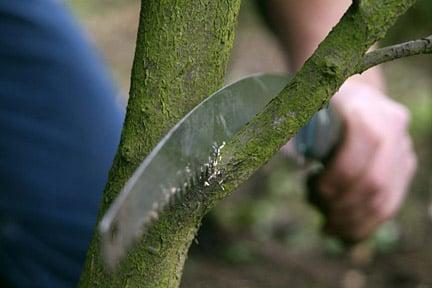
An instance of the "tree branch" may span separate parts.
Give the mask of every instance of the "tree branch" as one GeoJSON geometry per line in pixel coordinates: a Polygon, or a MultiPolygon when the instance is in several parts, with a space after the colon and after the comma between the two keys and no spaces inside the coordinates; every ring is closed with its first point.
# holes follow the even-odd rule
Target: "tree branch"
{"type": "Polygon", "coordinates": [[[222,177],[216,181],[223,181],[225,190],[215,193],[220,197],[227,194],[248,178],[253,172],[267,161],[321,108],[328,103],[330,98],[348,78],[359,71],[359,67],[363,66],[364,55],[373,44],[384,37],[385,33],[406,10],[414,4],[415,0],[369,0],[367,1],[360,1],[352,5],[339,22],[304,65],[294,76],[282,92],[272,101],[268,104],[263,112],[258,115],[227,144],[222,152],[222,160],[219,167],[222,177]]]}
{"type": "MultiPolygon", "coordinates": [[[[208,95],[216,90],[222,85],[225,72],[234,38],[235,23],[240,6],[240,0],[226,1],[202,0],[198,1],[182,0],[142,0],[137,42],[131,80],[131,86],[126,117],[122,132],[121,141],[110,172],[109,180],[104,192],[98,217],[100,219],[113,200],[137,167],[163,136],[173,126],[187,113],[208,95]]],[[[158,226],[123,260],[116,274],[105,271],[100,254],[100,236],[96,228],[87,256],[85,266],[81,275],[80,287],[102,288],[117,287],[158,287],[169,288],[178,286],[188,248],[196,232],[199,220],[179,226],[174,218],[166,217],[158,222],[158,226]]]]}
{"type": "MultiPolygon", "coordinates": [[[[203,216],[220,200],[228,195],[242,183],[257,169],[272,157],[322,106],[327,104],[330,98],[339,88],[347,78],[356,73],[364,66],[364,56],[372,44],[381,39],[398,17],[414,4],[415,0],[369,0],[355,2],[302,68],[291,80],[278,97],[269,103],[263,112],[258,115],[228,143],[221,152],[217,176],[210,181],[210,186],[198,188],[185,194],[183,199],[161,213],[158,220],[147,232],[143,240],[131,250],[127,259],[122,264],[118,275],[108,275],[103,269],[98,256],[98,240],[97,235],[87,259],[86,272],[81,279],[81,287],[118,287],[122,286],[157,287],[177,287],[186,251],[194,237],[203,216]]],[[[110,181],[117,187],[106,190],[104,207],[107,207],[135,165],[147,151],[135,143],[144,141],[139,133],[140,123],[147,123],[148,119],[144,118],[147,96],[131,94],[132,100],[136,96],[137,108],[127,107],[136,110],[141,117],[134,120],[126,118],[126,126],[129,130],[123,132],[124,137],[131,140],[122,142],[120,155],[132,155],[133,165],[126,161],[127,173],[121,165],[113,166],[112,175],[118,174],[122,177],[112,177],[110,181]]],[[[158,61],[170,60],[157,50],[164,46],[159,43],[171,45],[179,34],[172,33],[168,34],[164,31],[167,27],[175,31],[176,27],[184,27],[173,23],[169,17],[154,18],[154,12],[143,9],[146,17],[140,19],[148,26],[140,25],[142,40],[140,53],[147,54],[146,47],[149,43],[155,46],[153,57],[164,57],[158,61]],[[154,33],[156,38],[153,43],[144,32],[152,27],[164,27],[154,33]],[[158,21],[154,23],[146,23],[152,19],[158,21]]],[[[169,66],[158,75],[148,78],[146,69],[153,69],[153,73],[157,73],[158,67],[151,56],[137,61],[146,67],[133,72],[137,75],[136,86],[131,91],[139,92],[152,87],[137,81],[150,81],[164,96],[168,96],[165,91],[171,85],[162,85],[160,79],[167,79],[163,75],[166,71],[171,72],[177,65],[169,66]]],[[[201,88],[200,93],[205,90],[202,85],[209,83],[204,77],[189,87],[187,82],[181,85],[182,91],[196,94],[195,87],[201,88]]],[[[166,83],[177,83],[179,77],[185,77],[185,71],[180,70],[173,73],[166,83]]],[[[212,19],[205,14],[216,10],[205,8],[202,4],[202,19],[212,19]]],[[[223,21],[213,21],[220,24],[214,32],[227,31],[231,33],[231,29],[224,29],[223,21]]],[[[203,1],[174,1],[194,5],[203,1]]],[[[230,10],[234,16],[238,5],[232,3],[230,10]]],[[[172,46],[167,46],[166,53],[177,52],[172,46]]],[[[210,3],[230,3],[235,1],[204,1],[210,3]]],[[[205,68],[206,62],[198,63],[197,69],[205,68]]],[[[154,8],[159,1],[146,0],[142,3],[154,3],[154,8]]],[[[175,97],[178,89],[174,88],[170,96],[175,97]]],[[[211,39],[212,33],[207,33],[203,39],[211,39]]],[[[199,77],[200,73],[192,70],[192,76],[199,77]]],[[[192,60],[200,55],[192,53],[192,60]]],[[[187,46],[180,51],[188,53],[187,46]]],[[[219,44],[225,44],[226,36],[219,44]]],[[[215,79],[219,79],[221,74],[217,73],[215,79]]],[[[161,129],[154,134],[160,136],[161,129]]],[[[151,136],[152,142],[157,138],[151,136]]],[[[174,53],[173,59],[179,56],[174,53]]],[[[191,31],[185,30],[183,35],[191,31]]],[[[168,4],[165,9],[171,9],[168,4]]],[[[146,144],[146,149],[151,146],[146,144]]],[[[178,10],[185,12],[190,10],[178,10]]]]}
{"type": "Polygon", "coordinates": [[[399,44],[375,50],[368,53],[364,56],[363,65],[359,69],[359,73],[363,72],[374,66],[390,61],[401,58],[406,57],[422,54],[432,54],[432,34],[430,36],[420,39],[399,44]]]}
{"type": "Polygon", "coordinates": [[[197,187],[187,193],[174,205],[161,212],[158,221],[147,230],[144,241],[140,242],[130,253],[152,253],[154,258],[164,262],[167,257],[174,257],[188,247],[194,236],[203,216],[222,199],[227,196],[251,176],[253,172],[264,164],[322,107],[327,104],[331,96],[336,92],[346,79],[356,73],[363,64],[363,56],[374,43],[384,37],[385,33],[410,6],[414,4],[415,0],[369,0],[360,2],[351,7],[314,53],[278,96],[266,106],[265,110],[259,114],[227,144],[221,152],[217,176],[208,181],[210,186],[197,187]],[[189,231],[190,238],[178,238],[178,241],[164,240],[174,238],[189,231]]]}

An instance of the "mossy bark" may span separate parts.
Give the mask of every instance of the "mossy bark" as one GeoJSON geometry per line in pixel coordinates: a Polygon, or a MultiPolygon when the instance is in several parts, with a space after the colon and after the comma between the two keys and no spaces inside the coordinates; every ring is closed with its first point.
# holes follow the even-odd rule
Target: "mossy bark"
{"type": "MultiPolygon", "coordinates": [[[[224,1],[202,0],[198,1],[182,0],[142,0],[140,19],[128,107],[120,144],[109,177],[109,181],[104,193],[98,219],[100,218],[132,173],[165,133],[182,117],[208,95],[218,89],[221,85],[233,42],[235,24],[240,5],[240,0],[224,1]]],[[[178,287],[182,269],[189,245],[195,234],[201,218],[190,219],[187,223],[180,225],[167,215],[148,233],[149,237],[143,240],[122,262],[116,273],[109,273],[104,269],[100,254],[100,241],[98,233],[94,234],[80,281],[80,287],[178,287]]]]}
{"type": "MultiPolygon", "coordinates": [[[[224,198],[261,166],[305,124],[312,115],[328,102],[330,98],[349,76],[360,71],[367,51],[373,43],[382,38],[398,17],[414,4],[415,0],[357,0],[350,8],[339,23],[321,44],[313,55],[276,98],[239,133],[228,143],[222,151],[218,177],[212,179],[209,187],[199,187],[185,195],[181,202],[161,213],[158,220],[147,232],[145,238],[132,250],[114,275],[107,274],[102,266],[99,254],[99,237],[95,234],[81,280],[81,287],[177,287],[180,281],[181,272],[188,248],[195,235],[201,219],[220,199],[224,198]]],[[[239,8],[239,1],[166,1],[150,0],[143,3],[128,111],[119,150],[112,169],[102,205],[101,213],[106,209],[129,176],[162,135],[184,114],[200,101],[201,97],[213,91],[220,85],[229,51],[232,43],[234,22],[239,8]]]]}
{"type": "Polygon", "coordinates": [[[419,39],[383,48],[375,50],[366,54],[364,58],[363,65],[359,67],[360,72],[368,69],[379,64],[394,60],[400,58],[413,56],[421,54],[432,54],[432,35],[419,39]]]}
{"type": "Polygon", "coordinates": [[[362,68],[365,55],[370,47],[377,41],[383,38],[386,32],[403,13],[414,4],[416,0],[356,0],[314,53],[288,83],[284,90],[258,115],[226,145],[222,154],[223,159],[220,163],[221,179],[225,184],[225,190],[215,193],[220,197],[232,191],[273,155],[310,119],[313,114],[329,102],[331,96],[336,92],[346,79],[354,74],[363,72],[362,68]]]}

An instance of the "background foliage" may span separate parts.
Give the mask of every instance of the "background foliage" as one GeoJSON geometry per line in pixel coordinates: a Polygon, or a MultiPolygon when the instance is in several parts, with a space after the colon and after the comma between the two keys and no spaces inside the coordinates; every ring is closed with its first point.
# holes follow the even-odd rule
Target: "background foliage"
{"type": "MultiPolygon", "coordinates": [[[[405,59],[384,65],[390,95],[407,105],[412,113],[411,129],[419,159],[419,170],[406,203],[397,219],[387,224],[369,241],[347,253],[337,241],[322,236],[319,231],[321,218],[304,200],[303,177],[305,172],[279,154],[252,179],[231,197],[225,201],[206,219],[186,268],[183,287],[286,287],[288,282],[294,287],[432,287],[432,202],[432,56],[420,56],[415,58],[405,59]]],[[[138,0],[93,0],[70,0],[71,6],[89,32],[89,37],[101,51],[110,67],[120,92],[120,101],[125,102],[129,84],[130,69],[133,55],[139,9],[138,0]]],[[[235,47],[227,79],[227,83],[249,73],[261,71],[285,72],[288,61],[276,39],[265,27],[252,2],[245,0],[242,9],[235,47]]],[[[383,45],[390,44],[429,35],[432,30],[432,1],[421,0],[391,30],[383,45]]]]}

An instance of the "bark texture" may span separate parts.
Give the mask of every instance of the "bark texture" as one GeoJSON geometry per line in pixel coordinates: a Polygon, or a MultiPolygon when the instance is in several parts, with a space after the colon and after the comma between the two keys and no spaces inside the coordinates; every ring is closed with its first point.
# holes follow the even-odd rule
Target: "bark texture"
{"type": "Polygon", "coordinates": [[[432,54],[432,34],[430,36],[415,40],[379,49],[373,51],[368,53],[364,58],[364,64],[360,68],[358,72],[360,73],[372,67],[382,63],[405,57],[413,56],[421,54],[432,54]]]}
{"type": "MultiPolygon", "coordinates": [[[[202,0],[198,1],[180,0],[142,0],[140,19],[128,107],[120,143],[103,197],[98,219],[100,218],[135,169],[168,130],[206,96],[218,89],[221,85],[233,42],[235,24],[241,0],[225,1],[202,0]]],[[[100,256],[100,241],[98,233],[94,234],[80,282],[81,287],[178,287],[183,265],[190,244],[196,232],[200,217],[190,218],[182,225],[168,214],[155,225],[148,235],[122,262],[116,274],[109,273],[104,269],[100,256]]]]}
{"type": "MultiPolygon", "coordinates": [[[[188,248],[194,237],[202,217],[221,199],[228,195],[277,152],[330,98],[348,77],[360,71],[364,64],[364,56],[372,44],[383,37],[399,16],[414,4],[415,0],[356,0],[339,23],[321,44],[313,55],[276,98],[222,149],[216,172],[217,177],[212,178],[208,187],[200,186],[186,194],[177,204],[162,212],[158,220],[148,231],[144,239],[129,254],[115,275],[109,275],[104,271],[99,258],[99,239],[96,233],[88,255],[85,269],[81,279],[81,287],[177,287],[180,281],[181,272],[188,248]]],[[[102,214],[131,173],[164,133],[182,116],[200,101],[201,97],[215,90],[220,84],[233,38],[233,29],[240,1],[144,0],[142,9],[137,49],[133,71],[131,95],[120,147],[113,166],[101,209],[102,214]]]]}
{"type": "Polygon", "coordinates": [[[311,117],[314,113],[327,104],[331,96],[336,92],[346,79],[361,70],[367,50],[377,41],[383,38],[386,32],[403,13],[414,4],[416,0],[363,0],[354,2],[342,18],[300,70],[291,80],[280,94],[231,141],[225,146],[220,164],[221,178],[216,180],[225,182],[225,190],[214,192],[220,197],[234,190],[237,186],[248,178],[257,168],[261,166],[289,140],[311,117]]]}

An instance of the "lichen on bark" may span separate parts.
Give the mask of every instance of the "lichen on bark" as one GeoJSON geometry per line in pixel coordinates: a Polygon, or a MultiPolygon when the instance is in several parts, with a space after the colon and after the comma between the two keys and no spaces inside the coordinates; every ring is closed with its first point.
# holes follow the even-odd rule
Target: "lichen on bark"
{"type": "MultiPolygon", "coordinates": [[[[202,217],[221,199],[225,197],[262,165],[306,123],[310,117],[324,105],[349,76],[357,72],[364,61],[364,55],[373,43],[382,38],[398,17],[414,4],[415,0],[356,0],[341,20],[283,91],[256,117],[225,146],[219,164],[220,175],[212,181],[210,186],[188,192],[182,201],[162,212],[158,220],[147,232],[144,238],[122,262],[117,273],[110,275],[103,268],[99,254],[99,238],[96,232],[89,251],[85,268],[81,278],[81,287],[178,287],[180,280],[181,272],[188,248],[195,235],[202,217]]],[[[133,171],[166,131],[182,116],[196,105],[203,97],[218,88],[221,83],[233,38],[233,30],[240,1],[143,0],[128,110],[119,150],[116,156],[105,193],[100,214],[104,212],[133,171]]]]}
{"type": "Polygon", "coordinates": [[[384,37],[385,33],[406,10],[415,3],[415,0],[362,0],[353,4],[313,54],[289,82],[285,89],[256,117],[226,145],[222,154],[225,160],[220,165],[220,169],[224,171],[226,179],[224,179],[226,191],[231,191],[240,183],[249,177],[257,168],[261,166],[305,124],[313,114],[325,105],[347,78],[360,71],[358,67],[363,67],[364,55],[373,44],[384,37]],[[274,119],[278,119],[276,126],[274,119]]]}
{"type": "MultiPolygon", "coordinates": [[[[109,181],[104,193],[98,218],[99,219],[136,168],[164,134],[180,119],[205,97],[219,88],[222,83],[234,37],[234,29],[241,0],[225,1],[202,0],[198,1],[180,0],[142,0],[136,50],[132,72],[130,95],[120,144],[109,177],[109,181]]],[[[116,274],[108,273],[104,268],[101,260],[99,235],[96,231],[88,252],[85,266],[80,279],[80,287],[177,287],[188,247],[195,234],[199,221],[189,222],[180,229],[174,220],[168,216],[162,218],[149,234],[122,263],[116,274]]]]}

